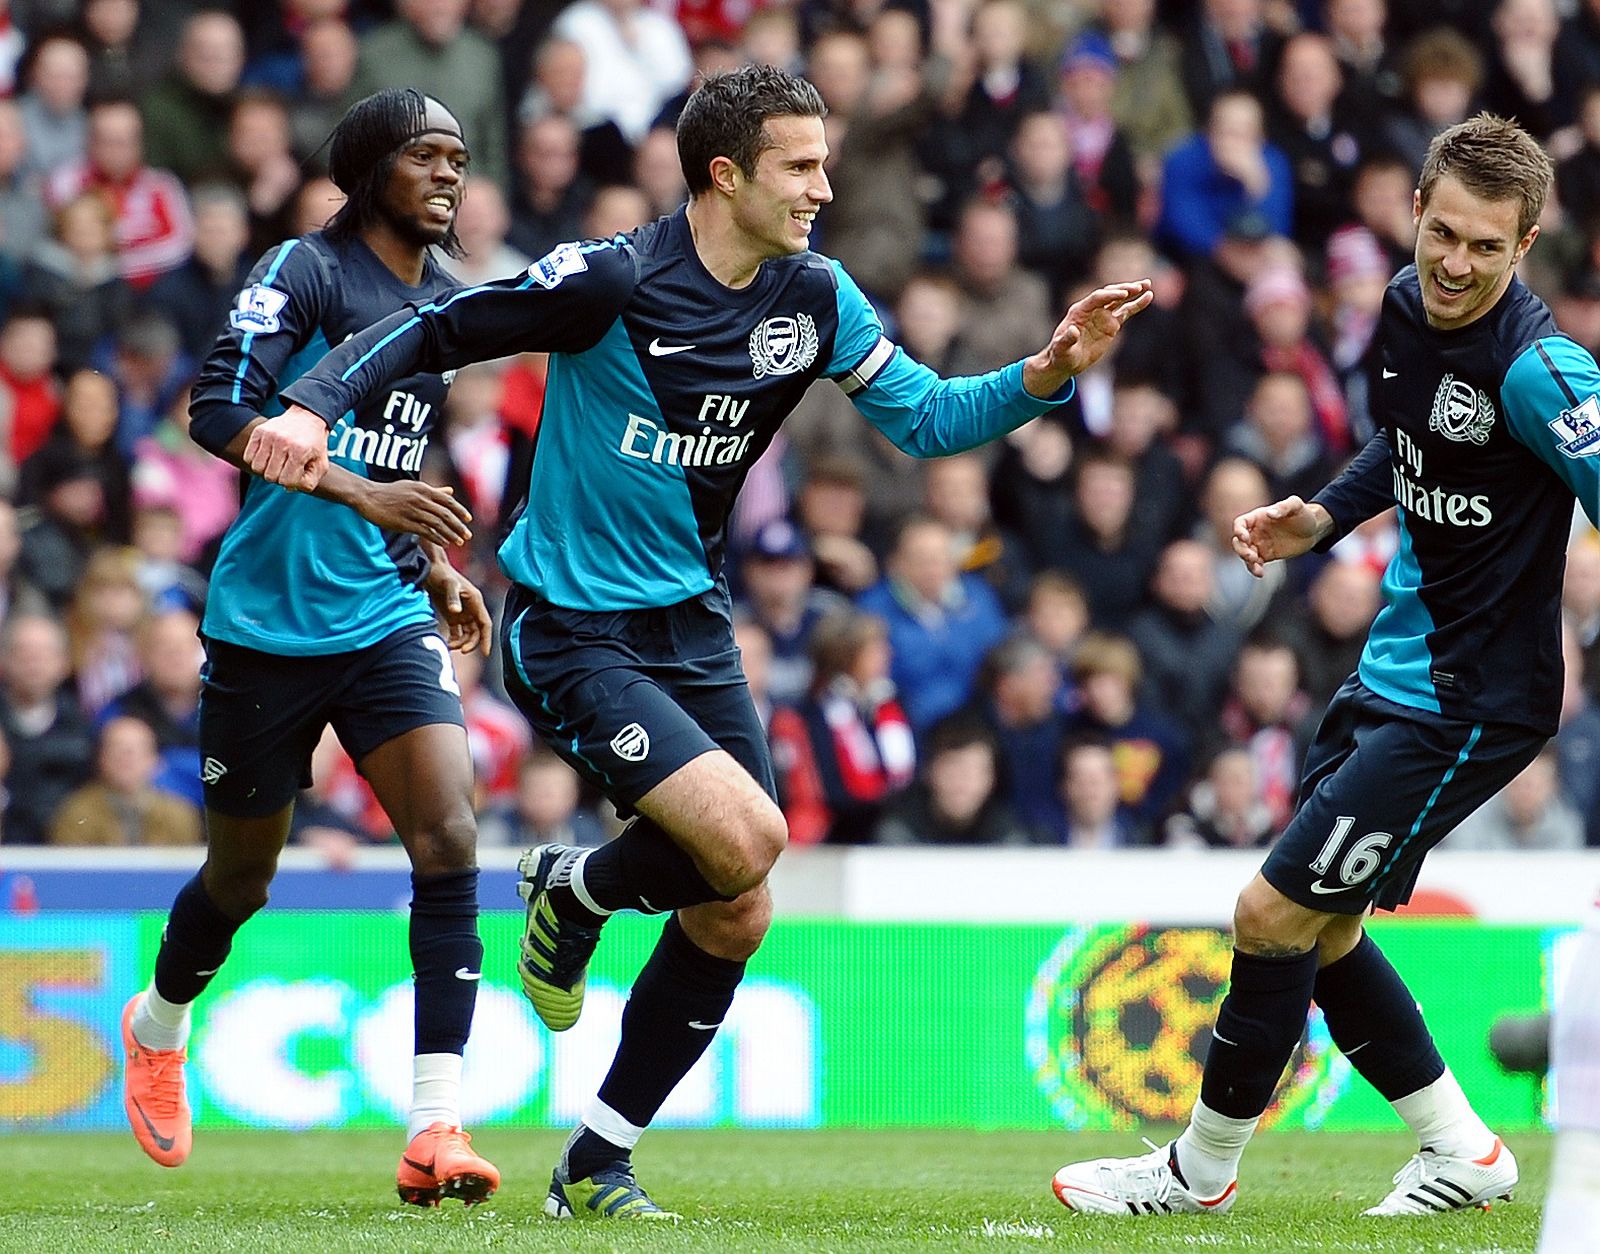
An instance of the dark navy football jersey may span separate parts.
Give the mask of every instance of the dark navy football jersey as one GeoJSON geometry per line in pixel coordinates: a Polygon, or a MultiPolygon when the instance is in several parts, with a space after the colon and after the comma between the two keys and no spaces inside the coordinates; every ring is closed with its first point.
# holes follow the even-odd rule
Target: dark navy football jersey
{"type": "Polygon", "coordinates": [[[1397,506],[1400,544],[1383,578],[1384,606],[1374,623],[1360,665],[1359,676],[1372,691],[1399,704],[1470,721],[1510,722],[1554,734],[1561,704],[1560,599],[1575,496],[1593,520],[1600,495],[1600,375],[1592,355],[1558,331],[1547,306],[1516,279],[1490,312],[1459,330],[1436,330],[1426,321],[1415,267],[1407,267],[1387,288],[1376,336],[1372,402],[1377,434],[1346,471],[1314,498],[1331,512],[1337,537],[1391,505],[1397,506]]]}
{"type": "MultiPolygon", "coordinates": [[[[319,655],[363,648],[408,625],[434,621],[432,606],[420,588],[429,564],[415,536],[385,532],[348,508],[248,476],[240,514],[223,539],[208,595],[204,632],[211,637],[262,651],[292,655],[319,655]]],[[[200,373],[191,404],[194,439],[216,452],[225,447],[256,415],[282,412],[275,394],[341,342],[407,303],[449,290],[453,282],[428,256],[419,285],[404,284],[360,239],[335,243],[318,232],[280,244],[258,262],[200,373]]],[[[448,385],[439,372],[418,370],[336,413],[328,441],[331,462],[373,480],[415,479],[443,407],[448,385]]]]}
{"type": "Polygon", "coordinates": [[[721,569],[728,512],[748,470],[814,379],[827,375],[848,392],[861,412],[903,450],[922,457],[951,453],[989,440],[1060,404],[1071,392],[1043,401],[1024,393],[1021,362],[987,375],[944,381],[892,345],[864,295],[838,264],[811,252],[766,261],[744,289],[727,289],[703,268],[682,211],[610,240],[562,245],[518,276],[418,303],[334,350],[324,362],[283,391],[286,398],[324,416],[343,412],[396,377],[523,351],[551,352],[544,409],[524,508],[499,554],[506,575],[557,606],[597,612],[676,604],[709,590],[721,569]]]}

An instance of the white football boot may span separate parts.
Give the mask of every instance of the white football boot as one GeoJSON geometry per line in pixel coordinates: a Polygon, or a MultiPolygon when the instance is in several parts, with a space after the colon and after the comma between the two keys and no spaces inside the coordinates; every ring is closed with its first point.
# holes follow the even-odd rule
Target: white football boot
{"type": "Polygon", "coordinates": [[[1395,1188],[1379,1203],[1362,1213],[1374,1217],[1429,1215],[1473,1207],[1487,1208],[1496,1199],[1510,1200],[1519,1177],[1516,1159],[1497,1136],[1490,1152],[1481,1158],[1447,1156],[1425,1149],[1413,1156],[1394,1177],[1395,1188]]]}
{"type": "Polygon", "coordinates": [[[1131,1158],[1102,1158],[1065,1165],[1053,1176],[1054,1195],[1069,1209],[1086,1213],[1124,1215],[1198,1213],[1223,1214],[1231,1208],[1238,1192],[1236,1180],[1213,1199],[1202,1198],[1190,1191],[1176,1171],[1174,1144],[1158,1147],[1146,1140],[1152,1152],[1131,1158]]]}

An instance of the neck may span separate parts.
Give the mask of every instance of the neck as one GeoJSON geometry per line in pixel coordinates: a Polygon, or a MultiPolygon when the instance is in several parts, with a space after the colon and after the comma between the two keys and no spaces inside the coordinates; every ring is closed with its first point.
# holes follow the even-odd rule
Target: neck
{"type": "Polygon", "coordinates": [[[380,221],[361,231],[360,237],[392,273],[406,283],[413,286],[421,282],[426,248],[401,237],[386,223],[380,221]]]}
{"type": "Polygon", "coordinates": [[[696,253],[705,269],[720,283],[732,289],[742,289],[754,281],[765,258],[746,245],[733,228],[730,216],[713,191],[690,200],[686,212],[689,228],[696,253]]]}

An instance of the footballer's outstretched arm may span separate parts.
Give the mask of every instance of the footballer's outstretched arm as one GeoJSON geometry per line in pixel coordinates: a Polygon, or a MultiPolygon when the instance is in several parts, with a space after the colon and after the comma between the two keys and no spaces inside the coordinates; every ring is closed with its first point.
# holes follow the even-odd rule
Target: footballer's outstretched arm
{"type": "Polygon", "coordinates": [[[914,361],[888,339],[866,299],[842,267],[835,263],[840,319],[831,374],[861,412],[904,452],[916,457],[935,457],[960,452],[992,440],[1071,399],[1074,377],[1100,359],[1128,319],[1147,307],[1153,297],[1148,279],[1099,289],[1074,304],[1054,331],[1050,342],[1030,357],[988,374],[947,378],[914,361]]]}
{"type": "Polygon", "coordinates": [[[580,352],[596,344],[626,304],[637,278],[637,258],[626,241],[611,240],[587,245],[565,244],[519,275],[484,285],[456,289],[426,302],[412,304],[342,343],[282,393],[290,408],[257,429],[244,453],[252,470],[273,482],[311,487],[326,468],[326,452],[317,448],[336,418],[391,381],[415,373],[448,370],[525,351],[580,352]]]}

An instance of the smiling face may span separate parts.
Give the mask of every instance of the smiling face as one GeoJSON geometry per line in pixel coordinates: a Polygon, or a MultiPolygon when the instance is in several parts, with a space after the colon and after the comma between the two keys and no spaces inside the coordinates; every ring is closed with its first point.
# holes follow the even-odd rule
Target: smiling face
{"type": "Polygon", "coordinates": [[[823,165],[828,153],[820,117],[780,116],[769,119],[763,127],[768,144],[759,154],[753,177],[747,178],[735,165],[730,173],[735,183],[731,206],[734,227],[750,250],[760,257],[777,257],[807,250],[815,214],[833,196],[823,165]]]}
{"type": "Polygon", "coordinates": [[[1477,195],[1452,176],[1440,176],[1425,204],[1419,191],[1414,198],[1414,216],[1418,229],[1415,258],[1427,321],[1437,329],[1448,330],[1466,326],[1490,310],[1509,285],[1517,265],[1540,232],[1536,224],[1518,238],[1520,203],[1517,199],[1489,200],[1477,195]]]}
{"type": "Polygon", "coordinates": [[[460,124],[440,103],[429,100],[424,132],[404,144],[396,157],[381,199],[381,210],[390,227],[403,238],[420,246],[439,244],[447,237],[465,190],[469,153],[460,136],[460,124]]]}

